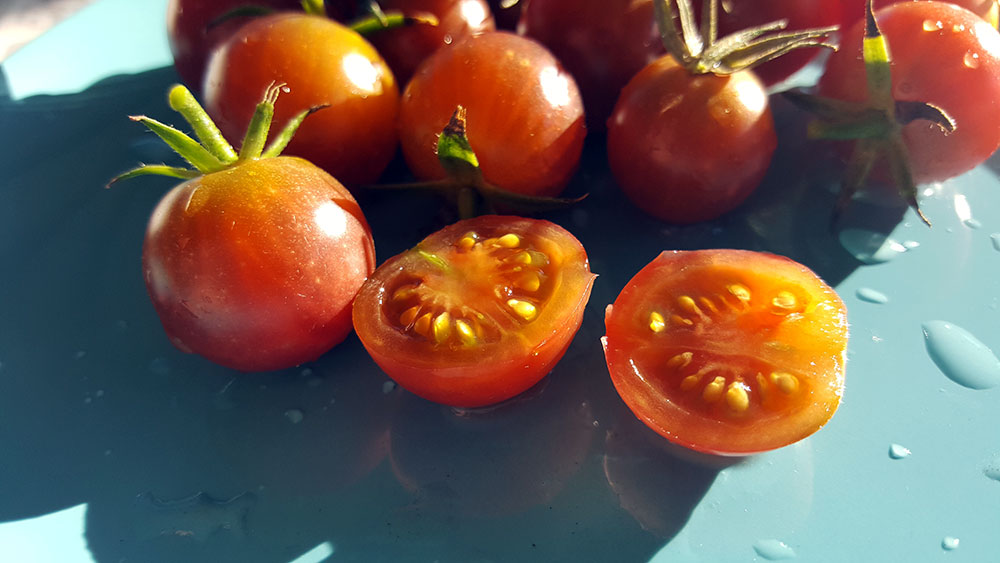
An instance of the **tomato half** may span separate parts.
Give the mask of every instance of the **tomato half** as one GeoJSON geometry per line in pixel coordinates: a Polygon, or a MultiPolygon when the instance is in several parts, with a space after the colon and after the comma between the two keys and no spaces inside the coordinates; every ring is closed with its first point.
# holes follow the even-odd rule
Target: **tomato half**
{"type": "Polygon", "coordinates": [[[541,380],[561,358],[580,325],[594,278],[584,249],[576,238],[559,226],[546,221],[507,216],[484,216],[459,222],[434,233],[413,248],[383,263],[362,287],[355,302],[353,315],[355,330],[370,355],[387,374],[411,392],[432,401],[460,407],[475,407],[496,403],[517,395],[541,380]]]}
{"type": "Polygon", "coordinates": [[[823,426],[837,410],[843,391],[848,326],[845,306],[834,290],[803,265],[783,257],[752,251],[720,249],[714,250],[664,252],[629,281],[606,315],[605,354],[614,385],[634,414],[651,428],[673,442],[695,450],[721,455],[743,455],[774,449],[805,438],[823,426]]]}
{"type": "Polygon", "coordinates": [[[355,199],[337,180],[310,163],[298,158],[282,156],[248,161],[182,183],[163,196],[150,218],[143,248],[143,267],[148,291],[170,340],[181,350],[197,353],[219,364],[245,371],[260,371],[287,368],[315,359],[345,338],[352,328],[350,311],[353,298],[375,263],[371,231],[355,199]]]}

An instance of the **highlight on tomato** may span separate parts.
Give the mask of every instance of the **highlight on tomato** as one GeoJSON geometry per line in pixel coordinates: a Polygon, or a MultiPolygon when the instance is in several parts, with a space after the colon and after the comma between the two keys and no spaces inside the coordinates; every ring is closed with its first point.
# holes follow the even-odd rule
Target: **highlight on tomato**
{"type": "Polygon", "coordinates": [[[457,407],[477,407],[497,403],[518,395],[542,379],[560,359],[579,328],[595,275],[590,272],[587,255],[579,241],[563,228],[549,221],[509,216],[483,216],[458,222],[432,234],[411,249],[384,262],[362,287],[355,300],[353,318],[356,333],[375,362],[402,387],[425,399],[457,407]]]}
{"type": "Polygon", "coordinates": [[[644,424],[672,442],[697,451],[721,455],[745,455],[771,450],[801,440],[823,427],[837,409],[843,393],[848,329],[846,308],[836,292],[805,266],[782,256],[745,250],[714,249],[710,250],[664,252],[634,276],[606,312],[605,356],[613,382],[623,401],[644,424]]]}
{"type": "Polygon", "coordinates": [[[357,202],[338,180],[304,159],[279,155],[308,112],[299,113],[266,147],[265,142],[281,85],[272,85],[259,104],[239,152],[234,151],[187,89],[177,85],[170,91],[169,104],[186,118],[200,141],[144,115],[132,118],[148,127],[191,164],[191,168],[147,164],[119,176],[114,181],[145,174],[159,174],[186,179],[163,196],[151,215],[145,236],[142,259],[144,276],[149,295],[171,342],[182,351],[196,353],[221,365],[244,371],[261,371],[287,368],[315,359],[343,340],[352,329],[351,305],[355,295],[376,264],[371,231],[357,202]]]}
{"type": "MultiPolygon", "coordinates": [[[[965,8],[975,13],[996,28],[1000,17],[1000,3],[996,0],[948,0],[948,3],[965,8]]],[[[840,0],[841,10],[840,28],[845,31],[864,19],[866,0],[840,0]]],[[[873,7],[877,10],[896,3],[913,1],[915,0],[876,0],[873,7]]]]}

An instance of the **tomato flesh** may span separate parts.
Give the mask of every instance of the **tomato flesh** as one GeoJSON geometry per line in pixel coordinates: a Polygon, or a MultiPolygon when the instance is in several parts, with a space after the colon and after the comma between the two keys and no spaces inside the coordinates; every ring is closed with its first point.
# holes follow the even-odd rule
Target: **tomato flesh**
{"type": "Polygon", "coordinates": [[[338,181],[308,162],[294,157],[278,157],[244,162],[233,167],[184,182],[167,193],[152,213],[144,242],[143,265],[148,292],[171,341],[181,350],[197,353],[222,365],[245,371],[260,371],[287,368],[315,359],[344,339],[351,329],[350,304],[364,280],[374,269],[374,250],[371,232],[354,198],[338,181]]]}
{"type": "Polygon", "coordinates": [[[454,406],[473,407],[496,403],[520,394],[543,378],[563,354],[580,325],[593,279],[584,248],[570,233],[548,221],[499,216],[485,216],[456,223],[429,236],[417,246],[383,263],[363,286],[355,301],[353,318],[357,334],[376,363],[404,388],[429,400],[454,406]]]}
{"type": "Polygon", "coordinates": [[[616,389],[638,418],[669,440],[695,450],[722,455],[744,455],[773,449],[799,440],[820,429],[835,412],[843,392],[847,328],[846,309],[836,292],[807,268],[786,258],[756,251],[714,250],[665,252],[645,267],[628,283],[606,314],[605,356],[616,389]]]}

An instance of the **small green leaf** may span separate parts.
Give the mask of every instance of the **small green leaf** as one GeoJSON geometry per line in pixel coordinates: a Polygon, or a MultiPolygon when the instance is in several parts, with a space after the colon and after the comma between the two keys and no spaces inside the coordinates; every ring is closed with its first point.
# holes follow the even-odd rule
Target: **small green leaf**
{"type": "Polygon", "coordinates": [[[224,163],[211,153],[194,139],[181,131],[173,127],[146,116],[131,116],[130,119],[141,123],[163,140],[167,145],[199,171],[206,173],[224,168],[224,163]]]}
{"type": "Polygon", "coordinates": [[[237,160],[237,153],[225,138],[204,109],[197,101],[189,89],[179,84],[171,88],[168,97],[169,106],[182,115],[191,126],[196,136],[204,147],[221,162],[227,164],[237,160]]]}
{"type": "Polygon", "coordinates": [[[143,165],[118,175],[109,182],[106,187],[110,187],[120,181],[144,175],[159,175],[184,179],[190,179],[201,175],[198,171],[189,169],[165,165],[143,165]]]}
{"type": "Polygon", "coordinates": [[[458,106],[439,137],[437,147],[437,155],[440,163],[450,177],[458,181],[473,184],[482,183],[482,177],[477,156],[472,149],[465,132],[466,120],[466,109],[462,106],[458,106]]]}

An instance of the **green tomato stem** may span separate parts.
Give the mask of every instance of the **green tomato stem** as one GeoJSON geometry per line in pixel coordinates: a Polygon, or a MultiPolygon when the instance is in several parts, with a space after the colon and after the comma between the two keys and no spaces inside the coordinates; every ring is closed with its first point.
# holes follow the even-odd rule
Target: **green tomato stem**
{"type": "Polygon", "coordinates": [[[326,17],[326,12],[324,2],[323,0],[301,0],[301,5],[303,9],[307,14],[326,17]]]}
{"type": "Polygon", "coordinates": [[[862,49],[863,59],[865,66],[870,100],[873,106],[885,112],[890,116],[894,115],[895,103],[892,92],[892,87],[890,57],[887,43],[880,31],[872,10],[872,0],[866,0],[866,15],[865,32],[862,49]]]}
{"type": "Polygon", "coordinates": [[[196,100],[190,90],[179,84],[171,88],[168,97],[170,107],[182,115],[192,128],[201,145],[221,162],[227,164],[236,161],[238,156],[231,144],[227,141],[204,109],[196,100]]]}
{"type": "Polygon", "coordinates": [[[432,14],[424,12],[408,15],[395,11],[386,13],[379,13],[382,15],[368,15],[351,22],[349,26],[352,30],[365,37],[369,37],[374,34],[385,30],[419,24],[437,26],[440,21],[432,14]]]}
{"type": "Polygon", "coordinates": [[[284,84],[272,84],[268,86],[262,101],[257,104],[241,146],[238,159],[242,161],[259,159],[262,155],[274,113],[274,105],[281,90],[288,87],[284,84]]]}
{"type": "Polygon", "coordinates": [[[194,139],[177,129],[145,116],[131,116],[130,119],[141,123],[158,136],[179,155],[203,174],[221,169],[225,166],[220,160],[194,139]]]}
{"type": "Polygon", "coordinates": [[[270,158],[279,156],[286,147],[305,118],[316,112],[329,106],[328,105],[317,106],[301,112],[292,118],[280,132],[276,135],[272,141],[262,153],[261,158],[270,158]]]}

